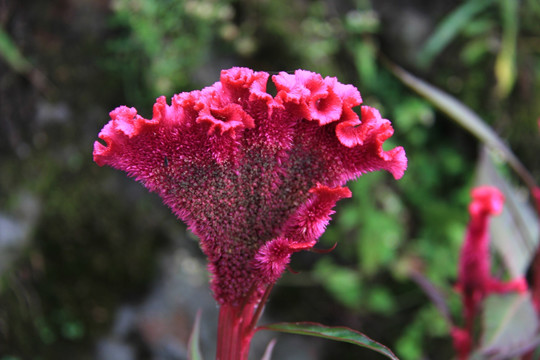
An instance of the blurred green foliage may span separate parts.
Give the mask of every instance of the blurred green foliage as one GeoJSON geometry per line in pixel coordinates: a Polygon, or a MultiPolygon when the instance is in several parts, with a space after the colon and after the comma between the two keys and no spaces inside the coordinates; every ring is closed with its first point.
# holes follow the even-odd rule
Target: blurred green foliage
{"type": "Polygon", "coordinates": [[[61,162],[54,164],[43,161],[43,157],[36,157],[34,166],[40,173],[40,178],[27,173],[11,172],[11,177],[24,175],[25,180],[14,187],[12,182],[4,176],[3,183],[11,185],[12,189],[30,189],[46,206],[32,234],[33,243],[11,269],[2,275],[0,286],[2,309],[0,315],[4,323],[9,325],[0,333],[3,344],[9,343],[11,352],[25,359],[53,359],[59,354],[80,359],[86,358],[85,351],[91,352],[92,345],[89,341],[107,329],[114,316],[113,310],[125,301],[131,301],[147,288],[156,274],[156,253],[169,240],[159,222],[145,207],[146,201],[118,200],[119,188],[103,185],[99,170],[78,166],[66,170],[61,162]],[[131,208],[129,214],[124,211],[125,207],[131,208]]]}
{"type": "Polygon", "coordinates": [[[170,93],[187,87],[192,84],[192,72],[212,55],[212,48],[219,38],[236,39],[238,31],[231,21],[235,12],[228,1],[204,0],[173,1],[169,0],[150,1],[140,0],[135,1],[113,0],[112,5],[114,14],[112,25],[130,30],[127,34],[108,44],[124,61],[113,61],[108,64],[115,70],[125,72],[127,96],[136,96],[129,93],[138,90],[137,87],[130,86],[129,82],[136,78],[133,74],[145,68],[143,80],[150,89],[150,95],[156,97],[164,93],[170,93]]]}

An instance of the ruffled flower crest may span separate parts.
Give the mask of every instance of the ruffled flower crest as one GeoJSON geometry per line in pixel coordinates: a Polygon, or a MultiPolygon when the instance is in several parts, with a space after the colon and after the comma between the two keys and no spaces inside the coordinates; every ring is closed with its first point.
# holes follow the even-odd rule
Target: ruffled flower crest
{"type": "Polygon", "coordinates": [[[122,106],[110,113],[111,120],[98,135],[106,144],[96,141],[94,145],[94,161],[101,166],[106,165],[125,171],[161,197],[179,218],[183,220],[200,239],[202,249],[208,257],[214,295],[219,304],[237,304],[247,301],[258,301],[266,285],[275,282],[284,270],[293,252],[313,248],[326,226],[337,200],[352,196],[345,182],[369,171],[388,170],[397,180],[404,174],[407,162],[403,148],[399,147],[388,151],[382,149],[383,142],[391,136],[393,131],[389,121],[383,119],[375,109],[362,106],[360,119],[352,108],[363,102],[356,87],[339,83],[336,78],[325,77],[300,69],[293,74],[281,73],[272,77],[278,91],[274,98],[265,91],[269,74],[244,68],[234,68],[222,71],[220,81],[202,90],[174,95],[169,106],[164,97],[158,98],[154,106],[152,119],[143,119],[135,109],[122,106]]]}

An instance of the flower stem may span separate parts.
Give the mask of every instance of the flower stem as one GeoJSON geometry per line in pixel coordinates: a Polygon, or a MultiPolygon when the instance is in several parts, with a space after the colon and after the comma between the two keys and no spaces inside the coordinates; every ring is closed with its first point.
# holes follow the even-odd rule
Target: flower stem
{"type": "Polygon", "coordinates": [[[260,301],[256,302],[248,302],[238,305],[224,304],[220,306],[218,322],[218,335],[216,360],[247,360],[248,358],[251,340],[255,332],[255,327],[270,293],[273,285],[269,285],[265,291],[260,301]]]}
{"type": "Polygon", "coordinates": [[[239,305],[236,306],[228,304],[221,305],[219,314],[218,327],[218,339],[216,360],[247,360],[252,336],[254,332],[251,324],[257,303],[248,303],[243,306],[239,305]]]}

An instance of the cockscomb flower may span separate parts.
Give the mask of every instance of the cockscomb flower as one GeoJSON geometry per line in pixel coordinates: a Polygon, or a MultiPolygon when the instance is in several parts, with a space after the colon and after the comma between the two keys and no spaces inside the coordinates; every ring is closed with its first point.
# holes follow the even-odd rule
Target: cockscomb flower
{"type": "Polygon", "coordinates": [[[126,172],[162,198],[173,211],[200,239],[201,248],[208,258],[213,294],[220,305],[236,308],[259,302],[267,287],[281,276],[293,252],[312,248],[322,234],[337,200],[351,196],[351,192],[343,184],[369,171],[386,170],[399,180],[405,172],[407,160],[402,147],[384,151],[382,145],[394,133],[390,122],[382,118],[376,109],[365,106],[360,107],[360,116],[351,109],[363,101],[355,86],[342,84],[332,77],[323,78],[314,72],[298,70],[293,74],[281,73],[272,77],[278,93],[273,97],[265,91],[269,74],[244,68],[234,68],[222,71],[220,81],[202,90],[174,95],[169,106],[164,97],[157,98],[151,119],[142,118],[134,108],[121,106],[110,113],[112,119],[98,135],[106,144],[96,141],[94,145],[94,161],[101,166],[108,165],[126,172]]]}
{"type": "Polygon", "coordinates": [[[464,308],[465,329],[457,329],[453,330],[454,343],[463,345],[462,347],[456,348],[462,360],[468,358],[467,352],[463,348],[471,349],[470,342],[473,337],[474,320],[485,297],[491,293],[503,293],[511,291],[525,292],[528,288],[525,278],[519,278],[506,282],[504,282],[491,276],[491,260],[489,246],[489,217],[498,215],[502,212],[504,203],[504,196],[496,187],[488,186],[478,186],[471,191],[472,199],[469,208],[470,220],[461,253],[459,263],[457,289],[460,291],[464,308]],[[468,333],[469,347],[464,346],[467,342],[464,333],[468,333]]]}

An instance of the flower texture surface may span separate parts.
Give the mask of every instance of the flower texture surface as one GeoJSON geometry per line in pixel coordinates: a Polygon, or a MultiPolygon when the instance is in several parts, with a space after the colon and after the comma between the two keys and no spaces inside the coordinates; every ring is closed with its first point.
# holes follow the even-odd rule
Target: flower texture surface
{"type": "Polygon", "coordinates": [[[142,118],[134,108],[121,106],[110,113],[111,120],[98,135],[105,143],[96,141],[94,145],[94,161],[101,166],[108,165],[126,172],[161,197],[179,218],[183,220],[200,239],[202,249],[208,258],[214,295],[219,304],[237,304],[243,301],[257,301],[264,286],[276,281],[284,270],[293,252],[313,247],[327,225],[334,206],[339,199],[351,196],[350,190],[342,185],[368,171],[387,170],[397,179],[403,176],[408,161],[402,147],[386,151],[382,149],[383,142],[394,133],[390,122],[382,118],[376,109],[362,105],[359,116],[352,108],[362,103],[360,94],[354,86],[341,84],[333,77],[323,78],[318,74],[298,69],[294,74],[281,73],[272,77],[278,93],[273,97],[265,91],[269,74],[244,68],[234,68],[222,71],[220,81],[202,90],[174,95],[169,106],[164,97],[157,98],[152,119],[142,118]]]}

